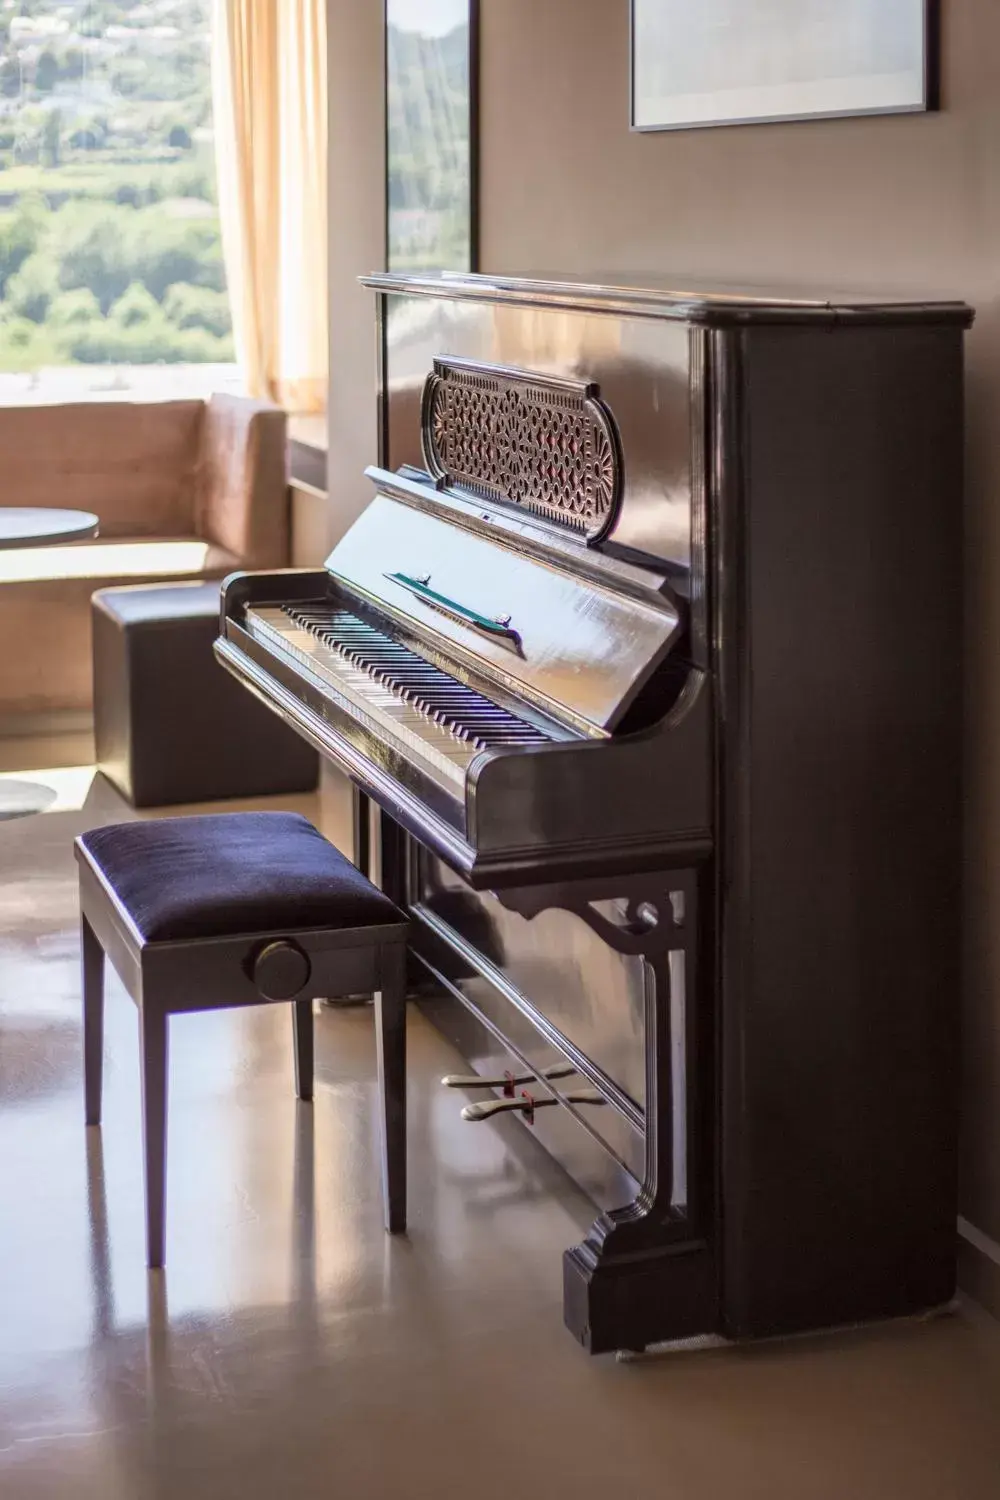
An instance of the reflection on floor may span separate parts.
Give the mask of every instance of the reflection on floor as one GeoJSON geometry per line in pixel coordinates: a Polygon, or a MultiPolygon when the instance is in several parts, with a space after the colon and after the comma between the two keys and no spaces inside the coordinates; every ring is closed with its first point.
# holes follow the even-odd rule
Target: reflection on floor
{"type": "MultiPolygon", "coordinates": [[[[504,1500],[525,1490],[575,1500],[611,1494],[685,1500],[994,1500],[1000,1486],[1000,1334],[977,1314],[749,1350],[675,1355],[634,1365],[587,1360],[560,1327],[560,1255],[588,1220],[587,1206],[512,1121],[466,1128],[436,1082],[457,1060],[417,1016],[411,1017],[411,1233],[392,1243],[381,1232],[370,1015],[362,1008],[318,1013],[318,1094],[311,1110],[294,1102],[289,1018],[284,1008],[181,1017],[173,1028],[167,1272],[150,1278],[144,1273],[135,1012],[114,980],[110,991],[106,1112],[102,1133],[83,1130],[73,835],[84,827],[128,814],[108,787],[96,782],[82,807],[0,824],[0,1492],[6,1500],[208,1500],[450,1496],[504,1500]]],[[[337,826],[342,808],[295,799],[320,824],[337,826]]]]}

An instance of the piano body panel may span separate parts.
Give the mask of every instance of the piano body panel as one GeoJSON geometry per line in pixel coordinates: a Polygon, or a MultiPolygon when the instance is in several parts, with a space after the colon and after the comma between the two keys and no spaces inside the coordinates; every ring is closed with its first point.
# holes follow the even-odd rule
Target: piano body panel
{"type": "Polygon", "coordinates": [[[732,586],[721,599],[720,639],[741,642],[721,680],[721,795],[728,819],[721,844],[721,1176],[726,1330],[742,1338],[911,1313],[948,1302],[954,1291],[957,1202],[957,1039],[961,990],[962,666],[962,334],[953,326],[758,330],[730,349],[748,441],[733,431],[716,532],[723,540],[719,567],[732,586]]]}
{"type": "Polygon", "coordinates": [[[447,1034],[477,1071],[535,1075],[528,1087],[536,1098],[557,1097],[589,1085],[614,1103],[568,1106],[574,1129],[562,1130],[563,1111],[538,1111],[532,1127],[537,1139],[577,1142],[567,1166],[596,1206],[609,1211],[631,1203],[639,1194],[645,1168],[643,1110],[621,1087],[622,1076],[644,1088],[642,964],[615,970],[595,942],[588,950],[586,929],[568,913],[553,913],[537,930],[525,923],[527,942],[514,925],[519,920],[484,892],[477,906],[470,888],[445,887],[426,869],[421,897],[408,903],[415,926],[411,946],[433,982],[416,988],[417,1003],[447,1034]],[[597,968],[609,981],[605,998],[592,982],[584,992],[574,990],[566,978],[587,951],[600,955],[597,968]],[[563,973],[540,946],[553,929],[579,945],[566,949],[574,961],[563,973]],[[619,1037],[608,1024],[614,1017],[612,997],[624,1001],[628,1019],[619,1037]],[[563,1065],[577,1069],[565,1078],[547,1079],[546,1071],[563,1065]]]}
{"type": "Polygon", "coordinates": [[[711,683],[703,674],[692,671],[674,709],[655,728],[601,742],[580,741],[542,747],[524,755],[492,754],[475,764],[470,780],[467,824],[483,863],[494,862],[520,842],[526,857],[534,846],[541,878],[548,878],[559,862],[558,851],[564,851],[563,869],[578,876],[602,870],[662,869],[701,862],[711,854],[714,820],[714,718],[711,683]],[[581,807],[599,806],[602,814],[581,829],[581,807]]]}
{"type": "MultiPolygon", "coordinates": [[[[643,960],[639,955],[615,953],[575,912],[554,907],[528,919],[489,891],[477,891],[441,861],[422,850],[411,904],[445,942],[453,935],[461,948],[460,969],[469,982],[515,993],[569,1044],[565,1055],[588,1060],[619,1091],[634,1128],[640,1124],[646,1097],[644,1017],[645,979],[643,960]],[[473,953],[483,961],[472,976],[473,953]]],[[[645,1163],[643,1155],[629,1152],[622,1157],[640,1181],[645,1163]]],[[[511,1037],[524,1037],[530,1021],[511,1018],[511,1037]]],[[[492,1008],[489,1013],[494,1020],[499,1012],[492,1008]]]]}
{"type": "MultiPolygon", "coordinates": [[[[417,951],[417,960],[429,982],[415,986],[415,1004],[419,1010],[464,1059],[471,1071],[482,1077],[536,1073],[530,1088],[536,1098],[545,1099],[553,1092],[542,1077],[546,1069],[563,1061],[563,1054],[530,1032],[517,1049],[507,1033],[502,1040],[488,1015],[471,1003],[468,989],[459,993],[425,954],[423,944],[417,951]]],[[[642,1182],[624,1166],[619,1155],[593,1134],[591,1117],[608,1110],[562,1107],[540,1109],[530,1130],[529,1153],[532,1140],[549,1158],[548,1171],[567,1172],[592,1205],[591,1211],[612,1210],[637,1198],[642,1182]]],[[[476,1170],[474,1182],[477,1206],[487,1213],[525,1200],[526,1188],[523,1176],[507,1163],[499,1171],[496,1191],[483,1183],[481,1168],[476,1170]]],[[[529,1159],[533,1177],[547,1181],[546,1165],[529,1159]]],[[[492,1098],[488,1092],[477,1091],[475,1098],[492,1098]]],[[[601,1120],[600,1129],[606,1132],[611,1128],[601,1120]]],[[[535,1192],[547,1191],[547,1186],[538,1185],[535,1192]]]]}
{"type": "Polygon", "coordinates": [[[423,386],[435,358],[456,357],[593,382],[614,415],[625,457],[623,494],[619,517],[605,550],[619,547],[689,570],[692,562],[692,519],[703,439],[700,384],[705,331],[676,323],[604,315],[558,307],[457,303],[420,296],[388,295],[383,309],[385,418],[385,451],[380,460],[385,468],[425,467],[421,430],[423,386]]]}

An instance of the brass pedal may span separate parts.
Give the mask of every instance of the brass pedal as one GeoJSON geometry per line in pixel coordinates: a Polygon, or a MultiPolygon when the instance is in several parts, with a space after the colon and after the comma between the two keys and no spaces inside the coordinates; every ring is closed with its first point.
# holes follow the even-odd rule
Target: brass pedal
{"type": "Polygon", "coordinates": [[[508,1071],[501,1076],[488,1078],[478,1075],[447,1075],[441,1079],[441,1085],[446,1088],[469,1090],[502,1088],[506,1098],[513,1098],[515,1089],[523,1085],[531,1084],[539,1077],[549,1080],[555,1080],[575,1075],[577,1070],[569,1063],[555,1065],[538,1074],[528,1073],[516,1075],[508,1071]]]}
{"type": "MultiPolygon", "coordinates": [[[[562,1101],[549,1097],[537,1099],[525,1090],[518,1096],[479,1102],[466,1105],[461,1112],[461,1117],[465,1122],[480,1123],[502,1113],[514,1112],[522,1114],[528,1124],[533,1124],[535,1112],[539,1109],[556,1106],[562,1101]]],[[[606,1101],[596,1089],[574,1091],[563,1096],[566,1103],[603,1106],[606,1101]]]]}

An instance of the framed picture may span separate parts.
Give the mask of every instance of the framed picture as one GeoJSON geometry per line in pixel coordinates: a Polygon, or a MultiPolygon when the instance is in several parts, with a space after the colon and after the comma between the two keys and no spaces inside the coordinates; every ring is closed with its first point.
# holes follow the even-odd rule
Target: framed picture
{"type": "Polygon", "coordinates": [[[631,0],[631,125],[636,130],[664,130],[810,118],[922,111],[936,107],[937,0],[696,0],[631,0]]]}
{"type": "Polygon", "coordinates": [[[476,162],[478,19],[477,0],[386,0],[386,150],[387,172],[387,262],[389,271],[475,270],[477,261],[476,162]]]}

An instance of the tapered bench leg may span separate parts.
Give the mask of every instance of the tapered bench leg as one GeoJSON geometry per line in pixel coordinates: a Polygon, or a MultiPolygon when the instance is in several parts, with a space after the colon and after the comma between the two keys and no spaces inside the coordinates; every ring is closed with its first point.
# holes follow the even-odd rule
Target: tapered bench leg
{"type": "Polygon", "coordinates": [[[168,1015],[156,1007],[143,1004],[140,1011],[147,1251],[147,1264],[151,1269],[162,1267],[164,1259],[166,1163],[168,1036],[168,1015]]]}
{"type": "Polygon", "coordinates": [[[381,952],[381,987],[375,998],[379,1089],[381,1120],[385,1225],[390,1234],[402,1232],[406,1227],[406,968],[407,950],[404,942],[385,946],[381,952]]]}
{"type": "Polygon", "coordinates": [[[314,1072],[314,1026],[312,1000],[292,1002],[295,1070],[297,1095],[301,1101],[310,1102],[313,1098],[314,1072]]]}
{"type": "Polygon", "coordinates": [[[104,1022],[104,952],[86,916],[81,918],[85,1100],[85,1119],[88,1126],[100,1125],[102,1094],[104,1022]]]}

